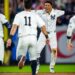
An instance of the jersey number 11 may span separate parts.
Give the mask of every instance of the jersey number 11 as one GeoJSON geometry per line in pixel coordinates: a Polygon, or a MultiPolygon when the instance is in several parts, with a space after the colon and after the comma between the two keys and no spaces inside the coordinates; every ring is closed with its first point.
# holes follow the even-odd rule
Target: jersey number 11
{"type": "Polygon", "coordinates": [[[24,16],[26,17],[24,17],[25,19],[25,25],[30,26],[31,26],[31,17],[24,16]]]}

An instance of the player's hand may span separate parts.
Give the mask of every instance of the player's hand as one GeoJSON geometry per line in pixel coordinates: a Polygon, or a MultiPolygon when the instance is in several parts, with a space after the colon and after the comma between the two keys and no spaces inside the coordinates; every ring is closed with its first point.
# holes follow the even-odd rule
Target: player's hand
{"type": "Polygon", "coordinates": [[[50,40],[48,39],[46,39],[46,44],[48,44],[49,46],[50,40]]]}
{"type": "Polygon", "coordinates": [[[73,47],[72,43],[67,43],[67,48],[70,52],[71,51],[73,47]]]}
{"type": "Polygon", "coordinates": [[[6,47],[10,47],[12,42],[11,38],[10,40],[9,38],[7,41],[6,47]]]}

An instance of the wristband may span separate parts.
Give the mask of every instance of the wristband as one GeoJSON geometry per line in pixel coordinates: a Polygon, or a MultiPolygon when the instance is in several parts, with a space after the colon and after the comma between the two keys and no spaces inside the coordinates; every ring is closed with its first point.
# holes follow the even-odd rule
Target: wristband
{"type": "Polygon", "coordinates": [[[71,36],[67,36],[67,42],[70,43],[71,41],[71,36]]]}
{"type": "Polygon", "coordinates": [[[67,36],[67,39],[71,39],[71,36],[67,36]]]}
{"type": "Polygon", "coordinates": [[[46,39],[48,39],[48,35],[45,35],[46,39]]]}

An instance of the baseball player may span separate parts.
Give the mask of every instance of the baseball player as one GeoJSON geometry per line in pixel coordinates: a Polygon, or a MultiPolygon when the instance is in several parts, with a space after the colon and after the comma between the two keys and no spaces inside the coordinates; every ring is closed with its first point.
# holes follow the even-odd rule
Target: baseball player
{"type": "MultiPolygon", "coordinates": [[[[56,62],[57,54],[57,42],[56,29],[56,22],[58,17],[63,15],[64,13],[64,11],[55,9],[52,8],[52,2],[51,2],[48,0],[49,1],[45,1],[44,6],[45,9],[41,10],[36,10],[36,11],[42,18],[46,24],[46,30],[47,30],[50,42],[51,43],[47,45],[51,47],[51,59],[50,68],[50,72],[53,72],[54,74],[54,67],[56,62]]],[[[41,31],[37,44],[37,59],[38,57],[37,62],[37,66],[36,73],[38,73],[39,67],[40,66],[39,61],[40,54],[46,44],[45,41],[46,38],[44,36],[42,32],[41,31]]]]}
{"type": "MultiPolygon", "coordinates": [[[[36,50],[37,36],[37,26],[40,27],[46,38],[48,39],[48,34],[47,34],[44,21],[42,20],[38,14],[34,13],[31,11],[32,1],[30,0],[24,0],[24,2],[25,10],[17,14],[16,13],[15,19],[14,19],[12,28],[10,32],[10,37],[12,37],[15,33],[18,27],[18,37],[19,39],[17,48],[16,57],[18,61],[19,59],[18,67],[21,68],[24,66],[26,54],[28,49],[28,51],[30,56],[31,66],[32,71],[32,75],[35,75],[37,62],[36,61],[37,57],[36,56],[36,50]]],[[[7,44],[9,47],[11,44],[11,39],[8,39],[7,44]]]]}
{"type": "Polygon", "coordinates": [[[74,47],[73,46],[71,39],[73,31],[75,28],[75,14],[70,20],[67,31],[67,49],[70,50],[74,47]]]}
{"type": "Polygon", "coordinates": [[[9,32],[10,30],[10,25],[6,18],[5,17],[1,12],[0,15],[0,65],[2,65],[4,57],[4,45],[3,36],[4,38],[3,29],[3,25],[5,25],[8,29],[9,32]]]}

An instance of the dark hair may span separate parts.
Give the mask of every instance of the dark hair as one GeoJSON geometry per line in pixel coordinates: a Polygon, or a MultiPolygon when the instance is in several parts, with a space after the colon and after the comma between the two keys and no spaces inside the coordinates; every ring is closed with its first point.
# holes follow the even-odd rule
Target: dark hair
{"type": "Polygon", "coordinates": [[[47,3],[51,3],[49,4],[53,5],[52,2],[53,1],[47,0],[44,2],[47,3]]]}
{"type": "Polygon", "coordinates": [[[32,0],[24,0],[24,6],[26,9],[30,9],[32,6],[32,0]]]}

